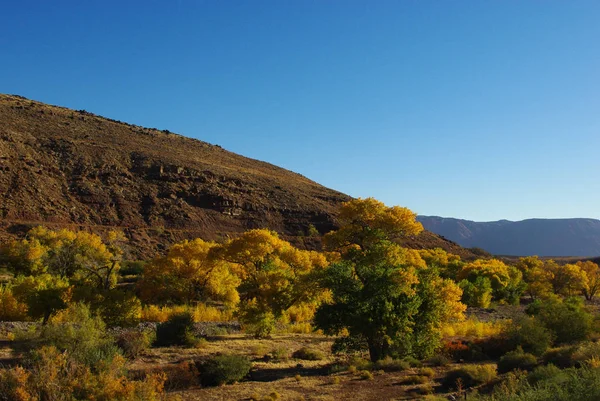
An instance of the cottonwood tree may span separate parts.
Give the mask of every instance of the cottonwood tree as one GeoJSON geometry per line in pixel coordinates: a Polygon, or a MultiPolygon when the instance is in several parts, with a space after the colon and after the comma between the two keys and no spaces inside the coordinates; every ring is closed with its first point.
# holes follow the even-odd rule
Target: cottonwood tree
{"type": "Polygon", "coordinates": [[[315,278],[328,264],[326,257],[318,252],[299,250],[286,241],[281,239],[275,232],[263,229],[254,229],[246,232],[224,244],[218,252],[217,257],[229,263],[233,272],[242,280],[238,290],[241,300],[239,307],[239,317],[242,322],[248,324],[257,336],[268,335],[273,328],[274,321],[292,306],[307,303],[319,302],[324,292],[317,284],[315,278]]]}
{"type": "Polygon", "coordinates": [[[463,266],[457,276],[457,280],[466,280],[472,283],[479,281],[481,282],[480,278],[486,278],[490,283],[492,290],[492,299],[498,301],[506,301],[512,304],[518,303],[520,296],[527,285],[522,281],[522,274],[516,267],[507,265],[501,261],[496,259],[479,259],[463,266]]]}
{"type": "Polygon", "coordinates": [[[144,266],[142,276],[138,284],[138,291],[141,299],[145,302],[187,304],[200,301],[220,301],[230,306],[234,306],[239,300],[237,288],[241,280],[232,272],[228,263],[215,257],[215,248],[219,247],[218,243],[196,239],[191,241],[184,241],[171,246],[164,257],[155,258],[144,266]]]}
{"type": "Polygon", "coordinates": [[[586,279],[582,286],[582,290],[585,297],[588,301],[592,300],[600,288],[600,267],[596,263],[589,261],[580,261],[575,264],[580,267],[580,269],[586,273],[586,279]]]}
{"type": "Polygon", "coordinates": [[[462,291],[451,280],[440,278],[435,268],[428,267],[417,251],[404,248],[392,241],[402,237],[415,235],[422,231],[422,225],[415,220],[416,215],[408,209],[396,206],[388,207],[374,198],[352,200],[343,204],[338,215],[341,226],[339,230],[326,234],[324,244],[328,250],[340,252],[340,261],[331,264],[325,271],[322,282],[325,287],[330,289],[332,298],[318,308],[315,317],[315,325],[329,335],[337,335],[345,331],[349,334],[337,339],[333,347],[338,350],[367,349],[373,362],[391,355],[402,356],[412,354],[419,356],[430,355],[439,344],[441,325],[450,319],[461,318],[465,307],[460,301],[462,291]]]}

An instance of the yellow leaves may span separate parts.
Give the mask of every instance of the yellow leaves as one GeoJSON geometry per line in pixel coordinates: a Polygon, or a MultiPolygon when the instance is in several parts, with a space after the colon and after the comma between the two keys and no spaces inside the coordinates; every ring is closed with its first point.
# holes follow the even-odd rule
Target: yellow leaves
{"type": "Polygon", "coordinates": [[[376,229],[380,229],[392,235],[413,235],[417,234],[423,230],[422,225],[416,221],[416,214],[406,208],[398,206],[388,207],[383,203],[372,198],[359,198],[344,203],[341,208],[338,217],[342,226],[367,226],[376,229]]]}
{"type": "Polygon", "coordinates": [[[361,248],[366,247],[375,237],[380,238],[381,235],[391,240],[399,237],[419,234],[423,229],[422,225],[416,221],[416,214],[406,208],[397,206],[389,207],[373,198],[359,199],[354,200],[343,203],[338,216],[341,226],[339,230],[326,234],[323,239],[325,247],[330,250],[338,250],[346,254],[348,246],[357,245],[361,248]]]}
{"type": "Polygon", "coordinates": [[[154,259],[145,266],[142,278],[138,284],[141,298],[149,302],[176,302],[185,303],[202,300],[218,300],[234,306],[239,300],[237,290],[240,280],[236,275],[232,273],[230,264],[218,258],[220,254],[220,246],[215,243],[196,239],[192,241],[185,241],[172,245],[167,252],[166,256],[154,259]]]}
{"type": "Polygon", "coordinates": [[[600,287],[600,268],[597,264],[590,261],[580,261],[575,264],[586,274],[587,280],[583,284],[583,291],[586,298],[590,300],[594,297],[600,287]]]}
{"type": "Polygon", "coordinates": [[[452,320],[459,321],[464,319],[464,312],[467,308],[465,304],[461,303],[461,299],[463,291],[454,281],[447,279],[441,279],[435,284],[438,288],[438,293],[443,300],[442,302],[445,306],[444,312],[441,320],[452,320]]]}
{"type": "Polygon", "coordinates": [[[580,265],[574,264],[566,264],[562,266],[558,265],[552,266],[552,272],[553,274],[552,283],[555,293],[570,296],[575,295],[575,293],[584,289],[588,284],[588,280],[587,275],[580,265]]]}
{"type": "Polygon", "coordinates": [[[510,276],[509,267],[501,261],[496,259],[483,260],[479,259],[476,261],[466,264],[459,273],[457,277],[457,281],[465,279],[469,279],[469,277],[483,276],[489,279],[494,289],[505,287],[509,284],[511,278],[510,276]]]}
{"type": "MultiPolygon", "coordinates": [[[[26,274],[38,274],[46,272],[107,289],[115,283],[115,275],[119,267],[118,263],[122,252],[115,242],[109,247],[103,242],[101,237],[95,234],[83,231],[76,232],[65,229],[55,231],[42,227],[35,227],[28,232],[27,238],[19,241],[13,241],[3,248],[2,252],[7,258],[9,266],[16,272],[26,274]]],[[[120,241],[123,237],[123,233],[111,232],[108,236],[111,241],[120,241]]]]}
{"type": "Polygon", "coordinates": [[[27,320],[27,307],[25,303],[17,300],[9,286],[0,286],[0,321],[20,321],[27,320]]]}

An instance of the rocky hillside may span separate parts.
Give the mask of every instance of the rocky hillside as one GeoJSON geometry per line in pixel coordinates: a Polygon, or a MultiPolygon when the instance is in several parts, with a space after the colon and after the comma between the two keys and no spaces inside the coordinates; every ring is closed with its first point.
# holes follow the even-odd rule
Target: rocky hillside
{"type": "Polygon", "coordinates": [[[516,222],[505,220],[490,222],[476,222],[451,218],[445,218],[434,216],[419,216],[418,219],[426,229],[443,236],[465,247],[478,247],[497,255],[532,255],[561,257],[572,256],[578,256],[587,257],[600,255],[600,220],[579,218],[573,219],[530,219],[516,222]]]}
{"type": "MultiPolygon", "coordinates": [[[[248,229],[265,227],[275,230],[298,245],[313,248],[319,248],[319,237],[306,237],[311,224],[322,234],[336,228],[335,213],[340,203],[351,197],[324,187],[298,174],[267,163],[243,157],[213,145],[166,131],[145,128],[104,118],[82,110],[76,111],[32,101],[19,96],[0,95],[0,239],[21,235],[34,225],[83,229],[100,232],[115,228],[123,230],[131,240],[132,257],[151,256],[176,240],[196,237],[218,240],[248,229]]],[[[441,246],[459,254],[465,250],[428,232],[411,242],[412,246],[441,246]]]]}

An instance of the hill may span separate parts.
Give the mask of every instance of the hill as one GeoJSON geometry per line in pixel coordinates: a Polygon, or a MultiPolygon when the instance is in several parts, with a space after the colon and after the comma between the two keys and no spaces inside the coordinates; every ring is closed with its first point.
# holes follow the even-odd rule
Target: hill
{"type": "Polygon", "coordinates": [[[512,255],[519,256],[530,255],[564,257],[570,256],[587,257],[600,255],[600,220],[580,218],[566,219],[530,219],[516,222],[505,220],[490,222],[477,222],[466,220],[433,216],[419,216],[418,220],[423,224],[425,228],[465,247],[478,247],[497,255],[512,255]]]}
{"type": "MultiPolygon", "coordinates": [[[[66,227],[102,232],[114,228],[122,229],[130,239],[133,257],[151,256],[175,241],[196,237],[219,240],[251,228],[271,228],[297,245],[312,249],[320,247],[319,236],[307,236],[309,227],[313,226],[322,234],[336,228],[336,212],[340,203],[351,197],[324,187],[301,175],[264,162],[244,157],[208,143],[169,132],[132,125],[98,116],[83,110],[77,111],[29,100],[19,96],[0,95],[0,239],[23,235],[30,227],[42,224],[53,228],[66,227]]],[[[410,245],[416,247],[438,246],[468,257],[469,252],[430,233],[425,233],[417,238],[409,239],[410,245]]]]}

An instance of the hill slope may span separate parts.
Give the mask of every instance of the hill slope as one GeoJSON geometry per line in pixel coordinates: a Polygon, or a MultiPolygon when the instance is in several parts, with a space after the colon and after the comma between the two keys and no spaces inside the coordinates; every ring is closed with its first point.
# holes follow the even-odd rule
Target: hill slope
{"type": "MultiPolygon", "coordinates": [[[[312,223],[322,234],[336,228],[335,214],[340,203],[351,197],[324,187],[300,175],[273,165],[241,156],[204,142],[164,131],[140,127],[101,117],[82,110],[76,111],[29,100],[18,96],[0,95],[0,239],[22,234],[33,225],[87,229],[98,232],[120,227],[131,240],[136,256],[150,256],[176,240],[196,237],[217,240],[251,228],[265,227],[277,231],[296,244],[309,248],[319,248],[319,238],[298,236],[306,232],[312,223]]],[[[412,247],[440,246],[460,254],[466,252],[457,245],[429,233],[410,240],[412,247]]]]}
{"type": "Polygon", "coordinates": [[[419,216],[418,219],[427,229],[445,237],[465,247],[478,247],[498,255],[511,255],[568,256],[600,256],[600,220],[579,218],[571,219],[531,219],[514,222],[506,220],[491,222],[476,222],[465,220],[432,216],[419,216]]]}

